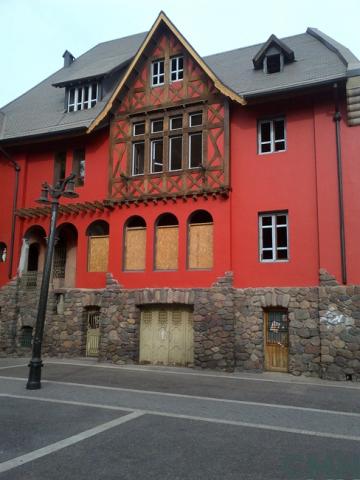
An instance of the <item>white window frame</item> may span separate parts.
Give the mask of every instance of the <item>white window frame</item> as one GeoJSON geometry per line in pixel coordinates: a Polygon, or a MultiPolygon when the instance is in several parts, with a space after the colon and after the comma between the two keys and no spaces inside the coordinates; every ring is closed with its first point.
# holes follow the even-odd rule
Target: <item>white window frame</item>
{"type": "Polygon", "coordinates": [[[133,125],[133,136],[140,136],[145,135],[146,130],[146,126],[145,121],[141,121],[143,122],[135,122],[133,125]],[[144,133],[136,133],[136,126],[138,126],[139,125],[144,125],[144,133]]]}
{"type": "Polygon", "coordinates": [[[175,169],[171,168],[171,164],[172,156],[171,158],[172,146],[172,140],[181,138],[182,152],[183,155],[183,135],[175,135],[177,136],[173,136],[169,137],[169,157],[168,161],[169,163],[168,167],[169,171],[181,171],[182,169],[182,165],[179,169],[175,169]]]}
{"type": "Polygon", "coordinates": [[[151,83],[152,87],[155,87],[160,86],[165,84],[165,60],[163,59],[158,59],[160,60],[153,61],[151,65],[151,83]],[[163,73],[159,73],[159,67],[161,63],[163,66],[163,73]],[[154,68],[156,64],[158,67],[158,73],[154,74],[154,68]],[[161,78],[162,76],[162,80],[161,82],[161,78]]]}
{"type": "Polygon", "coordinates": [[[196,111],[198,112],[193,112],[189,114],[189,127],[193,128],[200,127],[203,125],[203,112],[201,111],[196,111]],[[192,122],[194,116],[198,116],[196,115],[201,115],[201,123],[196,125],[193,125],[192,122]]]}
{"type": "Polygon", "coordinates": [[[280,153],[286,151],[287,147],[286,128],[286,123],[284,117],[277,117],[279,118],[268,119],[262,120],[258,122],[258,154],[263,155],[274,153],[280,153]],[[284,138],[275,140],[275,121],[284,121],[284,138]],[[270,124],[270,141],[262,141],[261,136],[261,126],[265,124],[270,124]],[[284,149],[280,150],[275,150],[275,145],[280,142],[284,142],[284,149]],[[262,145],[270,145],[270,151],[266,152],[262,152],[262,145]]]}
{"type": "Polygon", "coordinates": [[[159,133],[163,133],[164,131],[164,118],[156,118],[152,120],[151,121],[151,133],[153,134],[159,133]],[[162,129],[160,130],[155,130],[154,132],[154,124],[158,122],[162,122],[162,129]]]}
{"type": "Polygon", "coordinates": [[[151,140],[151,144],[150,151],[151,155],[150,156],[151,170],[151,174],[159,174],[164,172],[164,153],[163,151],[162,164],[162,170],[160,171],[153,171],[153,166],[156,164],[160,165],[159,163],[155,162],[153,162],[154,158],[155,148],[155,144],[161,142],[164,149],[164,140],[162,136],[161,138],[159,138],[151,140]]]}
{"type": "Polygon", "coordinates": [[[132,176],[139,176],[144,175],[145,171],[145,157],[144,160],[144,171],[141,173],[135,173],[135,151],[136,145],[142,144],[144,147],[144,158],[145,156],[145,143],[144,141],[140,141],[138,142],[134,142],[132,148],[132,166],[131,171],[132,169],[132,176]]]}
{"type": "Polygon", "coordinates": [[[82,86],[76,87],[70,87],[68,90],[68,97],[67,112],[83,110],[93,108],[96,104],[98,100],[99,84],[95,82],[82,86]],[[85,90],[88,87],[88,99],[84,102],[85,90]],[[74,91],[74,103],[70,102],[71,92],[74,91]],[[93,88],[94,84],[96,88],[96,93],[93,99],[93,88]],[[73,106],[73,110],[69,109],[73,106]],[[79,97],[81,98],[79,101],[79,97]]]}
{"type": "Polygon", "coordinates": [[[284,211],[279,212],[269,213],[263,213],[259,214],[259,259],[261,263],[288,262],[289,260],[289,229],[288,212],[284,211]],[[277,247],[277,228],[282,228],[286,226],[287,247],[277,247]],[[263,229],[271,229],[272,233],[272,247],[263,247],[263,229]],[[278,216],[286,216],[286,224],[276,225],[276,220],[278,216]],[[287,250],[287,259],[278,259],[277,252],[281,250],[282,251],[287,250]],[[272,259],[263,259],[263,251],[272,252],[272,259]],[[263,225],[262,221],[264,217],[271,218],[271,225],[263,225]]]}
{"type": "Polygon", "coordinates": [[[196,131],[192,133],[189,132],[189,143],[188,141],[189,147],[188,155],[189,161],[189,166],[188,164],[189,169],[195,169],[200,168],[200,167],[203,163],[203,132],[201,131],[196,131]],[[192,137],[196,135],[201,135],[201,158],[200,165],[196,166],[191,166],[191,149],[192,137]]]}
{"type": "Polygon", "coordinates": [[[170,117],[170,130],[174,131],[175,130],[182,130],[183,128],[183,116],[181,115],[177,115],[179,116],[170,117]],[[180,119],[181,119],[181,123],[182,123],[181,127],[176,127],[178,128],[173,127],[173,121],[180,119]]]}
{"type": "Polygon", "coordinates": [[[171,57],[170,60],[170,82],[172,83],[183,80],[184,68],[184,59],[183,55],[178,55],[180,56],[171,57]],[[181,69],[179,66],[179,60],[182,59],[183,61],[183,66],[181,69]],[[172,67],[173,63],[173,62],[174,60],[176,65],[174,70],[172,67]],[[176,77],[173,81],[172,76],[174,73],[176,77]]]}

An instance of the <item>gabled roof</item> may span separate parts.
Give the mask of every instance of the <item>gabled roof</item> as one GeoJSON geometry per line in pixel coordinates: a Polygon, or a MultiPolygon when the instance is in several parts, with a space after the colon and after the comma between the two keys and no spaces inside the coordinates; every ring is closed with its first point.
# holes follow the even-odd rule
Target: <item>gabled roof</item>
{"type": "Polygon", "coordinates": [[[0,141],[44,135],[51,135],[62,132],[86,131],[98,124],[101,119],[105,117],[117,95],[144,48],[146,43],[160,22],[164,22],[214,82],[219,90],[234,100],[243,102],[256,96],[261,96],[343,80],[351,76],[360,75],[360,65],[358,59],[346,48],[318,30],[310,28],[305,33],[278,40],[295,53],[296,60],[286,66],[282,72],[267,75],[261,70],[254,69],[252,61],[266,45],[260,44],[220,53],[201,58],[165,15],[161,13],[149,33],[143,33],[107,42],[101,43],[76,59],[69,67],[64,67],[0,110],[0,141]],[[64,88],[54,88],[54,84],[59,85],[102,76],[113,77],[114,81],[107,94],[92,109],[66,113],[64,106],[64,88]]]}
{"type": "Polygon", "coordinates": [[[133,70],[140,59],[152,38],[162,23],[168,27],[169,29],[190,55],[199,65],[202,69],[210,78],[214,83],[214,85],[219,91],[232,100],[242,104],[246,103],[244,99],[234,91],[223,83],[209,67],[204,60],[194,49],[181,33],[177,29],[165,14],[162,10],[143,42],[128,68],[116,88],[103,111],[94,121],[90,126],[88,130],[89,132],[98,125],[110,110],[114,101],[119,94],[129,78],[133,70]]]}
{"type": "Polygon", "coordinates": [[[294,51],[290,48],[282,41],[277,38],[273,33],[269,38],[256,54],[253,58],[254,68],[259,69],[257,68],[262,68],[264,58],[268,50],[273,46],[277,47],[283,54],[286,63],[290,63],[290,62],[294,61],[295,56],[294,55],[294,51]]]}

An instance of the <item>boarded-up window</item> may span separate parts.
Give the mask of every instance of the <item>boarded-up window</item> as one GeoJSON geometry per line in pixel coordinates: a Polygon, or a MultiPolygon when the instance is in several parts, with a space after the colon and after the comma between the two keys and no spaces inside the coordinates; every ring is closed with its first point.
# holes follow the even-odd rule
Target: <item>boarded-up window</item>
{"type": "Polygon", "coordinates": [[[211,269],[213,266],[213,224],[211,215],[205,211],[197,211],[191,215],[189,223],[189,234],[188,257],[188,267],[191,269],[211,269]]]}
{"type": "Polygon", "coordinates": [[[155,264],[155,269],[160,270],[176,270],[178,267],[178,222],[175,216],[171,214],[164,214],[157,223],[156,232],[155,264]]]}
{"type": "Polygon", "coordinates": [[[109,236],[94,236],[89,238],[89,244],[88,267],[88,272],[107,272],[108,268],[108,262],[109,240],[109,236]]]}
{"type": "Polygon", "coordinates": [[[102,220],[99,220],[92,223],[88,228],[86,233],[89,237],[88,244],[88,272],[108,272],[109,237],[109,227],[108,223],[102,220]]]}
{"type": "Polygon", "coordinates": [[[125,228],[125,237],[124,241],[125,245],[124,256],[124,270],[139,271],[145,270],[146,254],[146,225],[144,220],[141,217],[135,216],[130,218],[125,228]]]}

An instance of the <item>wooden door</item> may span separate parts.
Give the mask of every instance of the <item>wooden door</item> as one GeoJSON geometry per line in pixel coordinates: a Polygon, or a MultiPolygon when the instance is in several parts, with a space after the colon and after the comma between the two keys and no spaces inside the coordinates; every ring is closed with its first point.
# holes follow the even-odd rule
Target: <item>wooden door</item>
{"type": "Polygon", "coordinates": [[[288,321],[287,312],[284,310],[270,310],[265,312],[264,317],[264,340],[265,362],[265,369],[270,371],[287,372],[288,370],[288,348],[289,344],[288,321]]]}
{"type": "Polygon", "coordinates": [[[140,350],[139,359],[140,363],[147,363],[169,365],[186,365],[193,362],[193,335],[192,312],[189,310],[178,308],[158,308],[142,310],[140,330],[140,350]]]}

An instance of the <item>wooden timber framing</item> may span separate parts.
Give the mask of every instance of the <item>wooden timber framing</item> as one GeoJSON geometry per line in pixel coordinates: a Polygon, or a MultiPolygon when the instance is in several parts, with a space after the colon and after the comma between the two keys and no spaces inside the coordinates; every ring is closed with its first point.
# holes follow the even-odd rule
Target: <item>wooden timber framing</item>
{"type": "Polygon", "coordinates": [[[118,85],[102,111],[93,121],[88,128],[87,133],[89,133],[97,127],[100,123],[108,115],[111,110],[121,91],[126,87],[128,82],[135,70],[140,59],[146,55],[146,51],[153,39],[154,35],[161,25],[165,25],[169,30],[177,39],[184,49],[200,67],[206,74],[213,83],[214,87],[225,96],[234,101],[242,105],[246,104],[245,99],[232,90],[223,83],[207,65],[202,58],[168,18],[162,10],[143,42],[118,85]]]}

